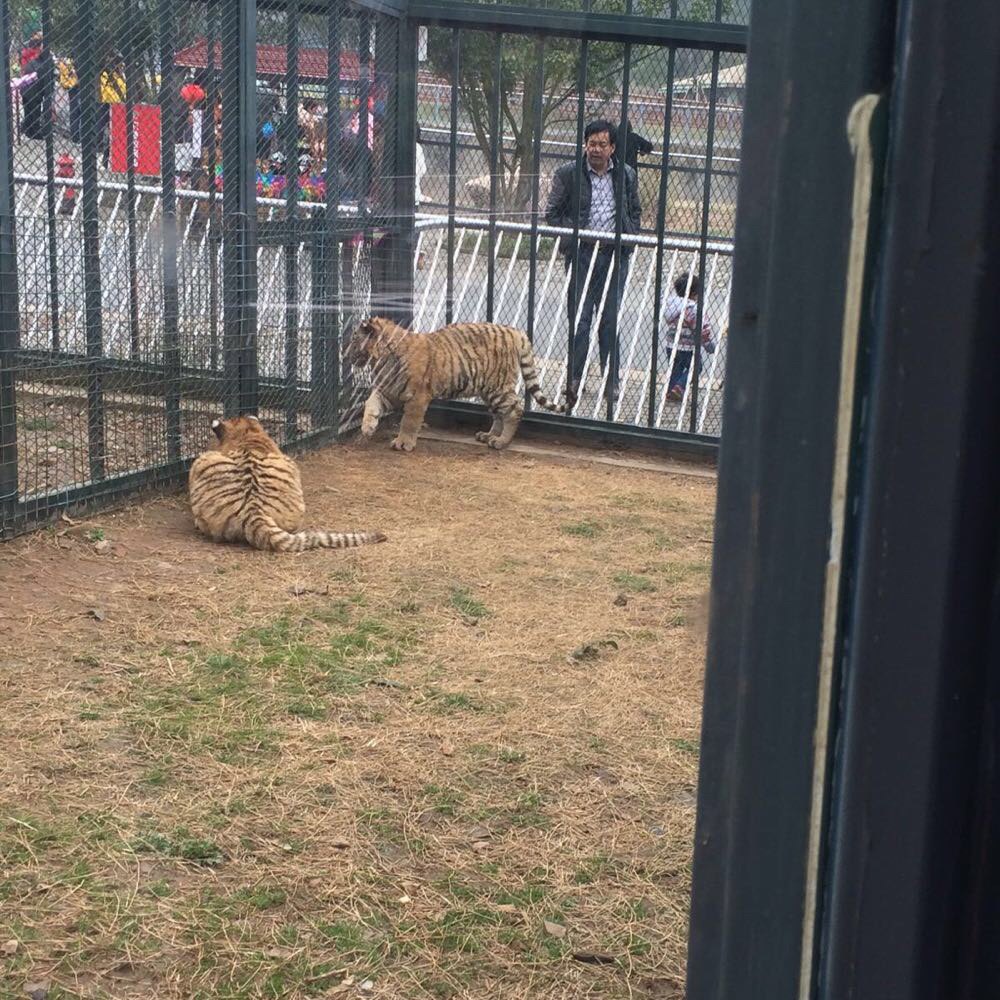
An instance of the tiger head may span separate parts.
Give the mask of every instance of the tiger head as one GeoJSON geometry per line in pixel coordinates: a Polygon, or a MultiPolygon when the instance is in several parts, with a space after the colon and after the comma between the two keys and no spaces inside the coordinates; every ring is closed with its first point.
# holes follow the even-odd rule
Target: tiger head
{"type": "Polygon", "coordinates": [[[370,361],[377,362],[391,353],[394,340],[393,333],[400,328],[389,320],[378,317],[373,317],[362,322],[350,338],[344,352],[344,360],[354,366],[363,366],[370,361]]]}
{"type": "Polygon", "coordinates": [[[225,451],[229,449],[251,445],[276,447],[256,416],[252,415],[244,415],[225,419],[216,419],[212,421],[211,427],[219,442],[220,450],[225,451]]]}

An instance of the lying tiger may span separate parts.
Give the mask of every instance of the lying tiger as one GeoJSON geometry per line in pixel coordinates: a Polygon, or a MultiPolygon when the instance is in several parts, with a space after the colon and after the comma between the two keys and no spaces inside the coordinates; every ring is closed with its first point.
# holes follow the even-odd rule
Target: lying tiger
{"type": "Polygon", "coordinates": [[[525,386],[538,405],[557,413],[566,412],[568,406],[551,403],[541,393],[531,343],[522,331],[492,323],[457,323],[428,334],[413,333],[385,318],[372,318],[363,322],[353,334],[345,351],[345,360],[358,367],[372,362],[375,370],[372,390],[365,404],[361,431],[368,438],[375,433],[380,417],[402,406],[403,416],[398,436],[391,442],[395,450],[413,451],[427,409],[433,398],[481,397],[494,418],[490,430],[476,433],[476,439],[500,451],[512,441],[524,411],[524,403],[516,391],[518,376],[523,376],[525,386]]]}
{"type": "Polygon", "coordinates": [[[298,468],[295,462],[282,452],[255,416],[241,416],[223,420],[213,420],[212,428],[219,441],[217,449],[204,452],[194,462],[189,473],[189,495],[196,528],[215,541],[245,541],[256,549],[284,552],[298,552],[315,548],[343,548],[384,541],[386,536],[378,532],[357,532],[335,533],[323,530],[300,530],[304,514],[304,501],[298,468]]]}

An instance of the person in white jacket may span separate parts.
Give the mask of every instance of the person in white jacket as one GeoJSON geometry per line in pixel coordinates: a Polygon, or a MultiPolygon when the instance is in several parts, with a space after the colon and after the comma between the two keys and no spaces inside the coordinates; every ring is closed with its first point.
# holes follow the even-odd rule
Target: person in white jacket
{"type": "Polygon", "coordinates": [[[418,208],[424,199],[422,188],[422,183],[427,171],[425,154],[421,142],[421,131],[417,125],[416,134],[415,163],[415,203],[418,208]]]}
{"type": "MultiPolygon", "coordinates": [[[[422,183],[427,171],[426,160],[421,140],[421,132],[418,124],[416,131],[415,162],[415,204],[418,209],[424,199],[422,183]]],[[[425,255],[422,250],[418,254],[416,265],[419,270],[425,266],[425,255]]]]}
{"type": "MultiPolygon", "coordinates": [[[[697,303],[701,291],[699,274],[689,277],[688,272],[679,276],[674,284],[674,291],[668,298],[664,310],[663,321],[667,336],[664,344],[668,352],[673,349],[675,336],[677,341],[673,367],[670,373],[667,400],[677,402],[682,400],[692,361],[695,344],[695,328],[697,320],[697,303]]],[[[706,351],[713,354],[715,347],[712,325],[703,313],[701,329],[701,342],[706,351]]]]}

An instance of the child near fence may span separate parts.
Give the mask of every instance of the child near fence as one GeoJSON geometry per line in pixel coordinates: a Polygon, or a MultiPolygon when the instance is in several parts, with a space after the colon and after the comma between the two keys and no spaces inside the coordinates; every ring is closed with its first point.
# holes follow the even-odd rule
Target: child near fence
{"type": "MultiPolygon", "coordinates": [[[[701,291],[700,280],[697,273],[692,276],[685,272],[678,277],[674,284],[674,290],[668,297],[664,311],[665,338],[661,341],[668,352],[673,351],[674,341],[676,337],[676,350],[673,366],[670,371],[667,399],[674,402],[682,401],[691,366],[695,344],[698,301],[701,291]]],[[[707,352],[714,353],[716,347],[711,324],[703,310],[701,329],[701,344],[707,352]]]]}

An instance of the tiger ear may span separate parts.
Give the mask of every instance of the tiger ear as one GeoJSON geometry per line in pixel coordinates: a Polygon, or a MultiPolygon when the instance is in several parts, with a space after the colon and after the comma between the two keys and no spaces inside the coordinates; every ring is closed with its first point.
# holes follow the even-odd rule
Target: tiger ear
{"type": "Polygon", "coordinates": [[[224,435],[224,426],[222,421],[218,419],[214,419],[211,424],[211,428],[217,438],[221,441],[224,435]]]}

